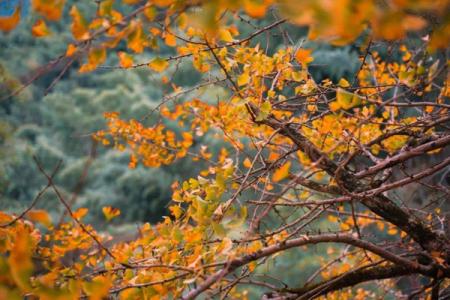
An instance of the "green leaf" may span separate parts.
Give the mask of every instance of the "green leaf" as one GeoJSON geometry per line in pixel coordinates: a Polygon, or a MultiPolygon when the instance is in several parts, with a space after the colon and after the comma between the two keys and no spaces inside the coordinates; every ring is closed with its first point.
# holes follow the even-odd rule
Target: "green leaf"
{"type": "Polygon", "coordinates": [[[222,224],[216,222],[212,222],[212,226],[214,233],[218,236],[222,238],[225,237],[227,232],[225,228],[222,224]]]}
{"type": "Polygon", "coordinates": [[[256,121],[261,121],[266,119],[269,115],[271,111],[272,107],[271,108],[271,104],[269,101],[265,101],[265,102],[261,104],[259,112],[256,118],[256,121]]]}
{"type": "Polygon", "coordinates": [[[359,96],[357,95],[344,90],[345,89],[338,88],[337,91],[336,99],[341,108],[345,109],[349,109],[360,104],[361,100],[359,96]]]}

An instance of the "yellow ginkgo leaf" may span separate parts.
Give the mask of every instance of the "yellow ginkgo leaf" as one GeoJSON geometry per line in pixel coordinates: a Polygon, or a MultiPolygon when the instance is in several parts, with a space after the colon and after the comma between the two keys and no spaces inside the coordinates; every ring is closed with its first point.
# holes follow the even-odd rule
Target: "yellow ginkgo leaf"
{"type": "Polygon", "coordinates": [[[148,21],[151,22],[154,20],[157,15],[157,11],[155,7],[154,6],[150,6],[144,9],[144,14],[148,21]]]}
{"type": "Polygon", "coordinates": [[[71,28],[73,37],[77,40],[85,40],[89,38],[90,37],[88,29],[88,25],[86,21],[79,11],[76,6],[72,6],[70,13],[71,18],[72,16],[72,21],[71,28]]]}
{"type": "Polygon", "coordinates": [[[10,272],[12,278],[19,288],[23,291],[28,291],[30,288],[30,278],[32,274],[33,270],[33,265],[31,257],[32,256],[33,248],[32,250],[33,241],[29,231],[24,228],[26,227],[19,227],[15,234],[14,243],[11,249],[10,254],[8,261],[10,272]]]}
{"type": "Polygon", "coordinates": [[[249,82],[250,78],[249,74],[246,72],[244,73],[239,76],[238,77],[237,82],[239,86],[241,86],[245,85],[249,82]]]}
{"type": "Polygon", "coordinates": [[[96,69],[98,65],[102,64],[106,59],[106,49],[104,47],[100,47],[96,48],[91,48],[88,54],[88,61],[86,64],[82,65],[79,71],[79,72],[83,73],[84,72],[88,72],[92,71],[96,69]]]}
{"type": "Polygon", "coordinates": [[[339,88],[337,89],[336,98],[337,102],[341,108],[345,109],[349,109],[360,104],[361,100],[359,96],[355,94],[348,92],[343,89],[339,88]]]}
{"type": "Polygon", "coordinates": [[[11,16],[0,16],[0,30],[5,31],[3,32],[8,32],[14,29],[18,24],[20,20],[21,8],[20,4],[19,6],[18,4],[11,16]]]}
{"type": "Polygon", "coordinates": [[[256,121],[260,121],[264,120],[268,117],[271,112],[272,108],[271,103],[268,101],[264,101],[260,106],[258,114],[256,117],[256,121]]]}
{"type": "Polygon", "coordinates": [[[329,107],[332,112],[334,112],[340,109],[341,108],[340,104],[336,101],[331,102],[329,103],[329,107]]]}
{"type": "Polygon", "coordinates": [[[133,64],[133,58],[128,54],[122,51],[121,51],[117,53],[117,54],[119,58],[119,63],[122,68],[128,68],[132,66],[133,64]]]}
{"type": "Polygon", "coordinates": [[[396,228],[392,227],[393,228],[388,229],[387,233],[390,235],[395,235],[399,232],[398,231],[396,228]]]}
{"type": "Polygon", "coordinates": [[[66,51],[66,56],[69,57],[73,55],[77,50],[77,47],[73,44],[69,44],[66,51]]]}
{"type": "Polygon", "coordinates": [[[0,211],[0,225],[8,223],[13,219],[10,215],[4,212],[0,211]]]}
{"type": "Polygon", "coordinates": [[[142,24],[139,22],[134,24],[132,27],[133,28],[127,39],[127,47],[137,53],[142,53],[146,42],[144,33],[142,28],[142,24]]]}
{"type": "Polygon", "coordinates": [[[182,215],[183,211],[180,206],[176,205],[173,205],[169,207],[169,211],[170,210],[172,215],[177,219],[182,215]]]}
{"type": "Polygon", "coordinates": [[[229,30],[225,29],[220,29],[219,32],[219,37],[222,41],[230,43],[234,41],[234,40],[229,30]]]}
{"type": "Polygon", "coordinates": [[[314,59],[311,55],[312,51],[311,49],[300,49],[296,52],[295,57],[298,63],[302,64],[304,66],[313,61],[314,61],[314,59]]]}
{"type": "Polygon", "coordinates": [[[288,177],[289,175],[289,171],[291,166],[291,162],[289,161],[288,161],[275,171],[273,175],[272,179],[274,182],[278,182],[288,177]]]}
{"type": "Polygon", "coordinates": [[[80,220],[88,213],[88,209],[83,207],[82,207],[78,209],[74,212],[73,213],[73,217],[78,220],[80,220]]]}
{"type": "Polygon", "coordinates": [[[245,11],[250,17],[255,18],[263,18],[266,13],[267,8],[268,6],[265,1],[255,0],[245,0],[244,3],[244,7],[245,11]]]}
{"type": "Polygon", "coordinates": [[[158,72],[163,72],[169,65],[169,63],[165,60],[161,58],[158,57],[154,59],[149,63],[149,67],[155,71],[158,72]]]}
{"type": "Polygon", "coordinates": [[[125,4],[132,5],[134,5],[140,2],[140,0],[122,0],[125,4]]]}
{"type": "Polygon", "coordinates": [[[105,299],[109,293],[109,290],[112,284],[112,280],[110,276],[98,276],[94,278],[90,282],[86,281],[82,283],[82,288],[84,292],[90,298],[88,299],[97,300],[105,299]]]}
{"type": "Polygon", "coordinates": [[[114,2],[114,0],[104,0],[100,2],[98,12],[99,16],[103,16],[102,17],[106,16],[110,16],[112,11],[112,7],[114,2]]]}
{"type": "Polygon", "coordinates": [[[434,260],[439,264],[444,265],[445,263],[445,258],[444,260],[445,254],[438,251],[431,251],[431,255],[434,260]]]}
{"type": "Polygon", "coordinates": [[[108,221],[109,221],[114,218],[120,215],[121,212],[120,211],[118,208],[114,208],[110,206],[107,206],[102,208],[102,211],[104,215],[107,220],[108,221]]]}
{"type": "Polygon", "coordinates": [[[52,226],[52,221],[50,216],[46,211],[42,210],[31,210],[26,214],[27,218],[31,220],[32,221],[41,223],[43,225],[48,228],[52,226]]]}
{"type": "Polygon", "coordinates": [[[175,47],[176,45],[176,38],[173,34],[167,33],[165,36],[165,44],[171,47],[175,47]]]}
{"type": "Polygon", "coordinates": [[[329,214],[327,218],[328,220],[329,221],[333,223],[337,223],[338,222],[338,218],[334,215],[329,214]]]}
{"type": "Polygon", "coordinates": [[[243,162],[244,167],[249,168],[252,166],[252,163],[249,158],[245,158],[243,162]]]}
{"type": "Polygon", "coordinates": [[[50,34],[50,32],[45,22],[41,19],[40,19],[36,21],[32,28],[32,32],[33,36],[38,37],[42,37],[46,36],[50,34]]]}
{"type": "Polygon", "coordinates": [[[341,87],[346,88],[350,86],[349,82],[344,78],[341,78],[338,84],[341,87]]]}
{"type": "Polygon", "coordinates": [[[32,4],[33,10],[43,16],[48,20],[52,21],[56,21],[60,19],[61,18],[65,2],[65,0],[31,0],[32,4]]]}

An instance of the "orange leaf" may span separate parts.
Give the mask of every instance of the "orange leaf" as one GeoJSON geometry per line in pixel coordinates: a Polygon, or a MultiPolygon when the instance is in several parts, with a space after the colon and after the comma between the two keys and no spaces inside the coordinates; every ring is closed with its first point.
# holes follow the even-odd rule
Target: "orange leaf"
{"type": "Polygon", "coordinates": [[[0,211],[0,224],[2,224],[2,225],[10,222],[13,218],[9,215],[4,212],[0,211]]]}
{"type": "Polygon", "coordinates": [[[8,16],[0,16],[0,30],[5,31],[3,32],[8,32],[14,29],[18,24],[20,20],[21,9],[21,5],[18,5],[15,9],[12,15],[8,16]]]}
{"type": "Polygon", "coordinates": [[[304,66],[313,61],[315,59],[311,56],[312,50],[310,49],[300,49],[296,52],[295,56],[296,60],[301,64],[304,66]]]}
{"type": "Polygon", "coordinates": [[[339,82],[338,83],[339,86],[345,88],[349,87],[350,85],[350,84],[345,78],[341,78],[339,82]]]}
{"type": "Polygon", "coordinates": [[[66,51],[66,56],[69,57],[73,55],[77,50],[77,47],[73,44],[69,44],[66,51]]]}
{"type": "Polygon", "coordinates": [[[27,218],[33,221],[41,223],[43,225],[48,228],[52,226],[52,221],[50,216],[46,211],[42,210],[31,210],[26,214],[27,218]]]}
{"type": "Polygon", "coordinates": [[[103,16],[102,17],[106,16],[110,16],[112,12],[112,8],[114,0],[105,0],[100,3],[98,12],[99,16],[103,16]]]}
{"type": "Polygon", "coordinates": [[[89,51],[88,57],[88,61],[86,64],[82,65],[79,71],[82,73],[85,72],[89,72],[95,70],[97,66],[104,62],[106,59],[106,50],[103,46],[99,48],[94,48],[89,51]]]}
{"type": "Polygon", "coordinates": [[[83,207],[78,209],[74,212],[73,213],[73,217],[78,220],[82,219],[88,212],[88,209],[83,207]]]}
{"type": "Polygon", "coordinates": [[[104,299],[108,296],[110,287],[111,287],[112,283],[112,279],[108,276],[97,276],[90,282],[83,282],[82,286],[83,290],[89,297],[89,299],[95,300],[99,300],[104,299]]]}
{"type": "Polygon", "coordinates": [[[446,264],[445,263],[445,259],[442,257],[446,257],[441,252],[437,251],[431,251],[431,255],[436,262],[442,265],[446,264]]]}
{"type": "Polygon", "coordinates": [[[191,133],[187,132],[182,132],[183,139],[182,144],[183,147],[188,148],[193,144],[193,137],[191,133]]]}
{"type": "Polygon", "coordinates": [[[50,34],[50,32],[45,22],[41,19],[40,19],[36,21],[32,28],[32,32],[33,36],[38,37],[42,37],[46,36],[50,34]]]}
{"type": "Polygon", "coordinates": [[[171,47],[175,47],[176,45],[176,37],[173,35],[169,33],[168,32],[165,36],[165,41],[166,45],[170,46],[171,47]]]}
{"type": "Polygon", "coordinates": [[[386,232],[390,235],[395,235],[399,232],[398,231],[396,228],[393,227],[391,228],[386,232]]]}
{"type": "Polygon", "coordinates": [[[243,73],[238,77],[237,82],[239,86],[241,86],[245,85],[249,82],[250,78],[249,74],[246,72],[244,73],[243,73]]]}
{"type": "Polygon", "coordinates": [[[121,51],[117,53],[117,54],[119,58],[120,66],[124,68],[128,68],[132,66],[133,64],[133,58],[128,54],[122,51],[121,51]]]}
{"type": "Polygon", "coordinates": [[[10,269],[11,277],[22,290],[23,291],[29,291],[31,287],[29,281],[33,271],[33,264],[31,259],[33,242],[29,232],[23,227],[19,227],[16,232],[13,245],[11,248],[10,255],[8,261],[10,269]]]}
{"type": "Polygon", "coordinates": [[[338,218],[336,216],[332,215],[328,215],[328,218],[327,216],[328,221],[333,222],[331,223],[336,223],[338,222],[338,218]]]}
{"type": "Polygon", "coordinates": [[[103,207],[102,210],[104,215],[107,220],[108,221],[109,221],[114,218],[120,215],[121,212],[120,211],[118,208],[114,208],[110,206],[105,206],[107,207],[103,207]]]}
{"type": "Polygon", "coordinates": [[[249,168],[252,166],[252,163],[249,158],[245,158],[243,162],[244,167],[249,168]]]}
{"type": "Polygon", "coordinates": [[[149,63],[149,67],[155,71],[157,72],[161,72],[165,70],[169,65],[169,63],[165,60],[161,58],[158,57],[154,59],[149,63]]]}
{"type": "Polygon", "coordinates": [[[289,173],[290,165],[291,167],[291,163],[292,162],[288,161],[275,171],[273,175],[272,179],[274,182],[278,182],[288,177],[289,173]]]}
{"type": "Polygon", "coordinates": [[[143,32],[142,25],[141,23],[135,23],[133,31],[128,35],[127,42],[127,47],[131,49],[135,52],[138,53],[142,53],[144,48],[145,42],[146,41],[145,36],[143,32]]]}
{"type": "Polygon", "coordinates": [[[61,18],[65,2],[65,0],[32,0],[32,4],[33,10],[37,12],[41,15],[48,19],[48,20],[55,21],[59,20],[61,18]]]}
{"type": "Polygon", "coordinates": [[[169,207],[169,209],[174,217],[177,219],[182,215],[183,211],[180,206],[176,205],[173,205],[169,207]]]}
{"type": "Polygon", "coordinates": [[[70,15],[72,18],[71,30],[73,35],[76,40],[85,40],[89,38],[90,36],[88,29],[88,26],[86,21],[79,11],[76,6],[72,6],[70,13],[70,15]]]}
{"type": "Polygon", "coordinates": [[[157,14],[155,7],[151,6],[144,9],[144,14],[148,21],[151,22],[154,20],[157,14]]]}
{"type": "Polygon", "coordinates": [[[270,1],[252,0],[245,0],[244,3],[244,7],[245,11],[250,17],[255,18],[262,18],[266,14],[267,6],[267,2],[269,2],[270,1]]]}
{"type": "Polygon", "coordinates": [[[222,41],[230,43],[234,41],[233,37],[230,32],[229,30],[225,29],[219,29],[219,37],[222,41]]]}

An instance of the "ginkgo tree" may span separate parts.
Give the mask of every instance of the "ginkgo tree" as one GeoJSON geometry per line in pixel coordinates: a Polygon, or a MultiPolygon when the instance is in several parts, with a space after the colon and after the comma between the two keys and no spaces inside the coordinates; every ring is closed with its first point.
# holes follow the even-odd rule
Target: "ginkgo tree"
{"type": "MultiPolygon", "coordinates": [[[[448,60],[446,53],[450,37],[449,1],[405,0],[401,1],[315,0],[290,1],[286,0],[149,0],[97,1],[96,15],[85,15],[77,6],[67,7],[64,0],[32,0],[32,12],[40,17],[29,31],[38,39],[52,34],[51,25],[66,15],[70,16],[73,39],[67,46],[67,51],[33,76],[37,79],[58,64],[65,66],[54,81],[53,86],[74,62],[81,61],[80,73],[104,69],[150,68],[173,91],[164,97],[158,107],[143,119],[123,119],[118,112],[105,112],[106,126],[91,136],[98,142],[130,153],[130,169],[139,165],[155,168],[190,158],[205,167],[198,176],[182,182],[166,183],[173,188],[170,216],[163,217],[160,223],[140,226],[134,240],[110,244],[108,236],[82,221],[89,211],[85,208],[74,209],[69,198],[53,183],[59,169],[45,170],[36,157],[36,165],[48,183],[22,213],[0,213],[0,298],[75,299],[79,298],[168,299],[220,298],[245,299],[255,289],[263,299],[359,299],[383,297],[440,299],[450,296],[450,260],[449,219],[446,213],[449,191],[444,180],[430,183],[427,179],[448,170],[449,120],[448,60]],[[302,41],[293,40],[288,31],[308,27],[308,40],[340,46],[353,44],[360,54],[360,66],[354,77],[337,80],[312,77],[310,69],[314,62],[314,51],[302,41]],[[289,251],[307,251],[319,244],[328,246],[319,260],[321,265],[307,280],[287,286],[283,274],[277,274],[275,261],[289,251]],[[171,76],[183,66],[181,61],[187,61],[203,78],[195,87],[171,85],[171,76]],[[51,190],[67,212],[58,223],[36,205],[47,190],[51,190]],[[419,207],[395,191],[417,183],[434,192],[427,203],[419,207]],[[206,133],[223,143],[221,150],[198,143],[206,133]],[[425,156],[437,157],[434,163],[412,169],[410,162],[425,156]],[[408,278],[415,283],[405,290],[397,286],[398,278],[408,278]],[[192,95],[199,89],[210,91],[209,96],[220,90],[213,99],[192,95]],[[172,48],[172,56],[159,56],[159,47],[172,48]],[[118,65],[104,65],[114,55],[118,65]],[[274,39],[279,42],[274,51],[268,49],[274,39]],[[179,124],[180,131],[174,132],[168,124],[179,124]],[[271,276],[263,276],[272,268],[271,276]]],[[[0,30],[10,32],[20,21],[22,5],[18,5],[11,15],[0,17],[0,30]]],[[[106,222],[127,212],[109,206],[102,209],[106,222]]]]}

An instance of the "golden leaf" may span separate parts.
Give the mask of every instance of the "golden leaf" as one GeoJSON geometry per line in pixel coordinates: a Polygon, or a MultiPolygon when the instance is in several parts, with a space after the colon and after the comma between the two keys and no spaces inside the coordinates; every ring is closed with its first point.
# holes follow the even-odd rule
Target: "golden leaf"
{"type": "Polygon", "coordinates": [[[243,162],[244,167],[249,168],[252,166],[252,163],[249,158],[245,158],[243,162]]]}
{"type": "Polygon", "coordinates": [[[268,101],[266,101],[261,104],[260,109],[257,116],[256,117],[256,121],[261,121],[266,119],[269,115],[271,111],[272,107],[270,102],[268,101]]]}
{"type": "Polygon", "coordinates": [[[399,232],[398,231],[396,228],[392,227],[388,229],[387,234],[390,235],[395,235],[399,232]]]}
{"type": "Polygon", "coordinates": [[[112,279],[108,276],[97,276],[90,282],[84,282],[82,285],[83,290],[89,298],[89,299],[94,300],[100,300],[105,298],[109,295],[109,290],[112,284],[112,279]]]}
{"type": "Polygon", "coordinates": [[[45,22],[41,19],[40,19],[36,21],[32,28],[32,32],[33,36],[38,37],[42,37],[46,36],[50,34],[50,32],[45,22]]]}
{"type": "Polygon", "coordinates": [[[177,219],[182,215],[183,211],[180,206],[176,205],[173,205],[169,207],[169,209],[174,217],[177,219]]]}
{"type": "Polygon", "coordinates": [[[122,51],[121,51],[117,53],[117,54],[119,58],[119,62],[121,67],[126,68],[128,68],[132,66],[133,64],[133,58],[128,54],[122,51]]]}
{"type": "Polygon", "coordinates": [[[88,29],[88,26],[86,21],[79,11],[76,6],[72,6],[70,13],[71,18],[72,16],[72,21],[71,28],[73,37],[77,40],[85,40],[89,38],[90,36],[88,29]]]}
{"type": "Polygon", "coordinates": [[[164,59],[158,57],[154,59],[149,63],[149,67],[155,71],[158,72],[163,72],[169,65],[169,63],[164,59]]]}
{"type": "Polygon", "coordinates": [[[112,10],[112,6],[114,2],[114,0],[104,0],[100,2],[98,12],[99,16],[103,16],[102,17],[111,15],[112,10]]]}
{"type": "Polygon", "coordinates": [[[88,209],[83,207],[78,209],[74,212],[73,213],[73,217],[78,220],[82,219],[88,212],[88,209]]]}
{"type": "Polygon", "coordinates": [[[56,21],[60,19],[61,18],[65,2],[65,0],[32,0],[32,4],[33,10],[37,12],[43,16],[47,19],[52,21],[56,21]]]}
{"type": "Polygon", "coordinates": [[[175,47],[176,45],[176,38],[173,34],[167,33],[166,32],[165,39],[165,44],[171,47],[175,47]]]}
{"type": "Polygon", "coordinates": [[[360,104],[361,100],[359,96],[355,94],[346,91],[343,89],[339,88],[337,89],[336,98],[337,102],[341,108],[345,109],[349,109],[360,104]]]}
{"type": "Polygon", "coordinates": [[[341,78],[338,84],[339,86],[345,88],[350,86],[349,82],[344,78],[341,78]]]}
{"type": "Polygon", "coordinates": [[[291,162],[289,161],[288,161],[275,171],[272,177],[272,179],[274,182],[278,182],[288,177],[289,175],[289,171],[291,166],[291,162]]]}
{"type": "Polygon", "coordinates": [[[108,221],[109,221],[114,218],[120,215],[121,212],[120,211],[118,208],[114,208],[110,206],[107,206],[102,208],[102,211],[104,215],[107,220],[108,221]]]}
{"type": "Polygon", "coordinates": [[[142,27],[142,25],[140,22],[135,24],[132,32],[128,35],[127,42],[127,47],[131,49],[135,52],[138,53],[142,53],[144,48],[145,40],[145,38],[142,27]]]}
{"type": "Polygon", "coordinates": [[[241,86],[245,85],[249,82],[250,78],[249,74],[246,72],[244,73],[243,73],[238,77],[237,82],[239,86],[241,86]]]}
{"type": "Polygon", "coordinates": [[[225,29],[219,29],[219,36],[220,40],[224,41],[225,42],[233,42],[234,40],[229,30],[225,29]]]}
{"type": "Polygon", "coordinates": [[[244,9],[247,14],[248,15],[253,18],[261,18],[265,16],[269,1],[253,0],[245,0],[244,3],[244,9]]]}
{"type": "Polygon", "coordinates": [[[16,232],[13,246],[12,246],[8,260],[10,268],[11,275],[13,279],[22,291],[26,292],[30,290],[30,283],[29,281],[33,271],[33,264],[31,259],[33,242],[29,232],[23,227],[19,227],[16,232]]]}
{"type": "Polygon", "coordinates": [[[304,66],[313,61],[314,61],[314,59],[311,55],[312,51],[311,49],[302,49],[304,48],[300,49],[296,52],[295,57],[298,63],[302,64],[304,66]]]}
{"type": "Polygon", "coordinates": [[[69,57],[73,55],[77,50],[77,47],[73,44],[69,44],[66,51],[66,56],[69,57]]]}
{"type": "Polygon", "coordinates": [[[154,6],[150,6],[144,9],[144,14],[148,21],[150,22],[154,20],[157,14],[157,12],[154,6]]]}
{"type": "Polygon", "coordinates": [[[103,46],[98,48],[93,48],[89,51],[88,56],[88,61],[86,64],[82,65],[79,71],[82,73],[85,72],[89,72],[95,70],[97,66],[103,63],[106,59],[106,50],[103,46]]]}
{"type": "Polygon", "coordinates": [[[41,223],[43,225],[48,228],[52,226],[52,221],[50,216],[46,211],[42,210],[31,210],[26,214],[27,218],[33,221],[41,223]]]}
{"type": "Polygon", "coordinates": [[[21,9],[21,5],[18,5],[11,16],[0,16],[0,30],[5,31],[3,32],[8,32],[14,29],[18,24],[20,20],[21,9]]]}

